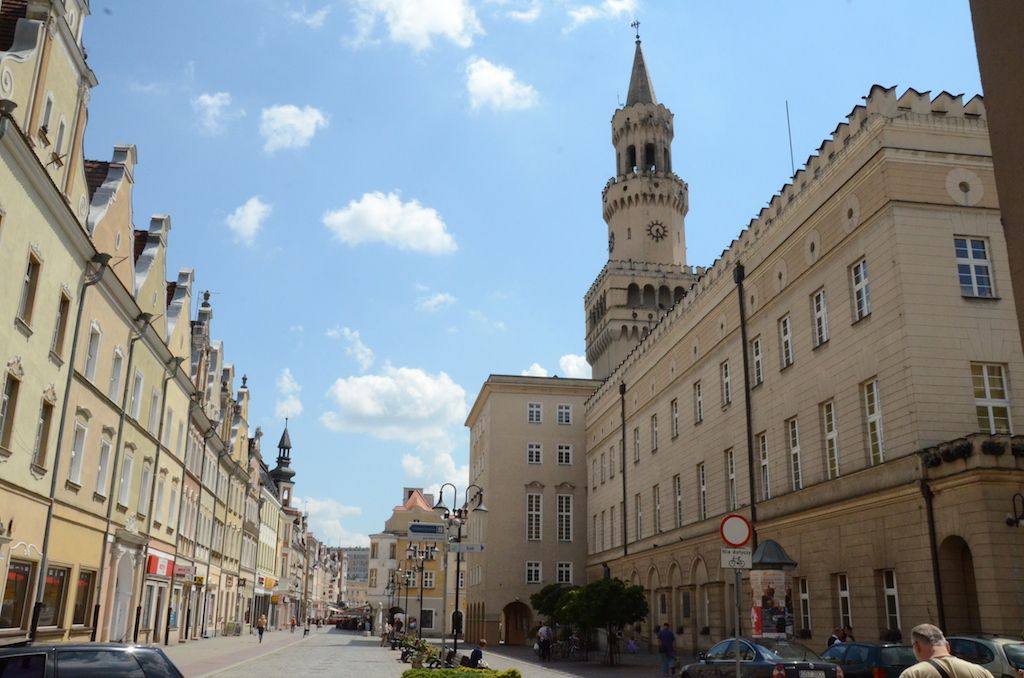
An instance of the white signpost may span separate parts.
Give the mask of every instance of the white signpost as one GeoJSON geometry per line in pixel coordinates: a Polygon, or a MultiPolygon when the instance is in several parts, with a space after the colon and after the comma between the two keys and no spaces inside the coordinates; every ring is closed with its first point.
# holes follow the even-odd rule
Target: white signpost
{"type": "Polygon", "coordinates": [[[735,576],[736,627],[735,642],[736,678],[741,678],[741,654],[740,647],[741,625],[741,570],[750,568],[752,564],[752,554],[750,549],[744,548],[750,540],[753,532],[751,524],[744,516],[734,513],[725,515],[720,524],[720,535],[724,545],[721,551],[721,566],[725,569],[733,569],[735,576]]]}
{"type": "Polygon", "coordinates": [[[721,550],[721,567],[725,569],[746,570],[752,568],[752,550],[748,548],[729,548],[723,547],[721,550]]]}
{"type": "Polygon", "coordinates": [[[410,523],[408,527],[408,536],[410,541],[447,541],[447,539],[444,525],[440,524],[416,523],[410,523]]]}
{"type": "Polygon", "coordinates": [[[450,543],[448,546],[448,551],[455,553],[480,553],[484,551],[484,544],[464,543],[450,543]]]}

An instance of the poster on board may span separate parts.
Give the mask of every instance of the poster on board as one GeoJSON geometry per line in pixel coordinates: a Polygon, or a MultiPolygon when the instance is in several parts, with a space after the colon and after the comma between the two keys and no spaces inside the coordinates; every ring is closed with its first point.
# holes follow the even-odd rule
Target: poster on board
{"type": "Polygon", "coordinates": [[[791,637],[794,632],[794,623],[792,601],[791,579],[785,570],[758,570],[750,570],[750,578],[753,597],[751,612],[752,637],[773,638],[782,638],[791,637]]]}

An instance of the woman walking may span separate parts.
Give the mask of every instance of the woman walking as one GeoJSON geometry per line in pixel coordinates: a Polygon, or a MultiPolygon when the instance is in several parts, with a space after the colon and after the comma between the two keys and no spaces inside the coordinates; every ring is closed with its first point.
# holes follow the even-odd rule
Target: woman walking
{"type": "Polygon", "coordinates": [[[257,628],[259,639],[259,643],[262,643],[264,633],[268,622],[267,618],[265,614],[261,614],[257,622],[257,628]]]}

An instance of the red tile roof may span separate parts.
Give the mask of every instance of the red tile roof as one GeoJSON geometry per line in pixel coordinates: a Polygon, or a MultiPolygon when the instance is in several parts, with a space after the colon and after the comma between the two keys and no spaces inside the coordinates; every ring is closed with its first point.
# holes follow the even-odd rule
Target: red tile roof
{"type": "Polygon", "coordinates": [[[84,160],[86,180],[90,198],[91,199],[97,189],[101,186],[107,175],[110,164],[109,162],[89,160],[84,160]]]}
{"type": "Polygon", "coordinates": [[[0,0],[0,52],[8,51],[13,44],[16,26],[18,19],[26,17],[27,11],[28,0],[0,0]]]}
{"type": "Polygon", "coordinates": [[[137,262],[138,259],[144,250],[148,237],[148,232],[144,230],[134,230],[134,257],[133,261],[137,262]]]}

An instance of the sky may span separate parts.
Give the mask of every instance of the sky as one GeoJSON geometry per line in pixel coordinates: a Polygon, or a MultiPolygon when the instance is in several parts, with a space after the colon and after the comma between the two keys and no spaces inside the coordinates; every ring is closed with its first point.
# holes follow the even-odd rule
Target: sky
{"type": "Polygon", "coordinates": [[[626,96],[634,49],[633,20],[637,21],[656,98],[675,113],[674,169],[689,185],[690,210],[686,220],[687,264],[709,266],[791,176],[786,102],[797,169],[876,84],[973,96],[981,91],[967,0],[718,0],[177,0],[169,2],[93,0],[83,39],[100,84],[91,92],[86,157],[109,161],[114,144],[138,145],[134,208],[136,227],[146,228],[150,214],[170,213],[169,278],[181,267],[196,270],[195,300],[211,291],[214,337],[224,341],[227,360],[250,378],[250,426],[262,426],[264,456],[272,466],[285,417],[289,417],[296,498],[308,509],[314,532],[332,545],[366,545],[401,500],[402,487],[436,488],[448,480],[464,491],[468,466],[466,415],[489,373],[590,377],[585,359],[583,296],[607,259],[607,231],[601,215],[601,190],[615,171],[610,119],[626,96]]]}

